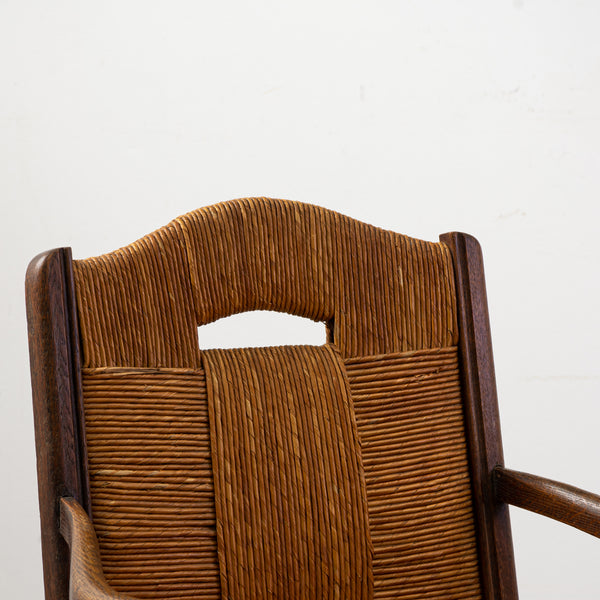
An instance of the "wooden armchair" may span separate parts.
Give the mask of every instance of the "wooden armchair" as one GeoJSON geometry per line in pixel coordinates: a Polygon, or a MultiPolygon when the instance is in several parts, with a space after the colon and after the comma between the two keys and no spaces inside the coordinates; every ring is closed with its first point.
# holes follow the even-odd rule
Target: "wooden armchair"
{"type": "Polygon", "coordinates": [[[373,227],[318,207],[281,200],[245,199],[199,209],[120,250],[94,258],[72,261],[70,248],[54,249],[32,260],[26,282],[36,436],[46,600],[269,598],[297,600],[310,598],[517,599],[508,503],[524,507],[600,536],[600,497],[556,482],[504,469],[481,253],[477,240],[460,232],[444,234],[440,243],[429,243],[373,227]],[[197,327],[237,312],[274,309],[326,323],[328,340],[324,346],[291,346],[200,351],[197,327]]]}

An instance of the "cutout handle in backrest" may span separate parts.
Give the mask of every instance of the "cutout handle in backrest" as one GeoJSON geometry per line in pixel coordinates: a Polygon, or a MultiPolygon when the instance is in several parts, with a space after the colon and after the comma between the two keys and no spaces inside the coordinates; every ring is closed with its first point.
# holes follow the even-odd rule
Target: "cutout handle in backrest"
{"type": "Polygon", "coordinates": [[[449,345],[456,340],[453,270],[449,251],[441,244],[424,242],[370,226],[319,207],[281,200],[251,199],[219,204],[187,214],[175,221],[185,236],[198,324],[203,324],[239,312],[250,310],[272,310],[285,312],[319,321],[334,322],[333,340],[345,356],[365,355],[449,345]]]}
{"type": "Polygon", "coordinates": [[[199,346],[201,350],[222,348],[226,349],[270,346],[299,345],[324,345],[327,341],[327,331],[325,323],[320,323],[285,313],[281,313],[273,311],[249,311],[223,318],[208,324],[202,325],[198,328],[198,334],[199,346]]]}

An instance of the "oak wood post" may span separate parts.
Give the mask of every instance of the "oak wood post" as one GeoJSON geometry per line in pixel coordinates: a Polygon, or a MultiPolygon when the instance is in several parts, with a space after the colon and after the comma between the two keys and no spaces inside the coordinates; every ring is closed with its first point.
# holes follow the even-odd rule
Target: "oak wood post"
{"type": "Polygon", "coordinates": [[[35,430],[45,592],[47,600],[67,600],[69,587],[68,579],[69,561],[68,548],[59,531],[59,501],[61,496],[73,496],[89,511],[89,504],[84,433],[82,429],[82,408],[78,334],[72,275],[71,248],[60,248],[40,254],[30,262],[26,277],[26,299],[35,430]]]}
{"type": "Polygon", "coordinates": [[[440,235],[440,241],[448,245],[454,260],[460,339],[459,346],[467,439],[469,454],[482,584],[484,598],[492,600],[514,600],[518,598],[511,531],[507,504],[496,500],[493,487],[493,469],[504,464],[500,431],[499,416],[481,246],[475,238],[464,233],[452,232],[440,235]]]}

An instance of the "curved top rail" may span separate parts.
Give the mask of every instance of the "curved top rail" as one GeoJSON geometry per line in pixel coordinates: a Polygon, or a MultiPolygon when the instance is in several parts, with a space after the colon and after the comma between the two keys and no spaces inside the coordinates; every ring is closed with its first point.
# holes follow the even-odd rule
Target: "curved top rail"
{"type": "Polygon", "coordinates": [[[449,249],[443,244],[418,240],[366,224],[321,207],[291,201],[262,198],[249,198],[220,203],[185,214],[162,228],[119,250],[100,256],[73,262],[83,350],[84,366],[106,366],[189,367],[198,364],[197,326],[233,314],[250,310],[274,310],[327,322],[332,340],[346,357],[447,346],[456,343],[457,334],[453,268],[449,249]]]}

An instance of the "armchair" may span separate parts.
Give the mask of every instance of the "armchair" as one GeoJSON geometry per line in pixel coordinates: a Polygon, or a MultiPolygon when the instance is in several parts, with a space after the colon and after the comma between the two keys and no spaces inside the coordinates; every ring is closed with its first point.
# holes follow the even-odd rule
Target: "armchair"
{"type": "Polygon", "coordinates": [[[475,238],[461,233],[445,233],[436,244],[375,228],[325,209],[295,202],[257,198],[227,202],[193,211],[117,252],[74,262],[69,248],[54,249],[35,258],[28,267],[26,287],[46,600],[93,600],[241,598],[517,599],[508,507],[509,503],[557,519],[600,538],[600,497],[560,483],[506,469],[503,459],[481,250],[475,238]],[[279,310],[325,323],[328,342],[322,346],[291,346],[200,351],[197,338],[198,326],[246,310],[279,310]]]}

